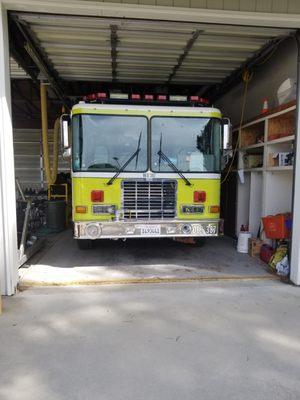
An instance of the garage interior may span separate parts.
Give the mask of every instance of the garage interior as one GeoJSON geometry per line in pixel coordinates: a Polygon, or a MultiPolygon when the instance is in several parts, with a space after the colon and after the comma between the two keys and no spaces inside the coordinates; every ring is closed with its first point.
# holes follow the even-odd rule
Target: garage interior
{"type": "MultiPolygon", "coordinates": [[[[180,22],[59,15],[27,12],[8,12],[9,30],[11,85],[15,165],[15,175],[23,193],[34,205],[26,241],[27,252],[38,240],[37,232],[42,232],[39,251],[27,260],[23,257],[20,270],[20,285],[83,283],[135,280],[176,279],[181,280],[219,278],[272,278],[263,262],[254,257],[236,252],[236,239],[242,226],[255,238],[260,234],[261,216],[292,212],[293,174],[293,160],[287,165],[277,165],[277,153],[294,153],[296,117],[297,46],[294,29],[180,22]],[[221,209],[225,223],[225,239],[211,239],[201,248],[165,240],[121,241],[106,241],[98,244],[88,252],[81,253],[72,239],[71,228],[57,234],[47,231],[44,205],[48,198],[44,168],[41,136],[40,81],[48,82],[48,111],[50,154],[53,146],[53,126],[63,107],[69,108],[87,95],[100,92],[111,93],[198,96],[206,98],[227,117],[231,118],[233,124],[232,147],[227,153],[227,166],[223,173],[221,209]],[[286,79],[290,85],[282,104],[278,102],[277,89],[286,79]],[[247,86],[245,109],[242,117],[244,85],[242,78],[246,69],[252,77],[247,86]],[[240,122],[243,127],[241,137],[245,141],[238,144],[240,122]],[[273,138],[268,130],[274,120],[273,138]],[[261,113],[266,98],[268,109],[261,113]],[[272,77],[269,72],[275,69],[279,71],[272,77]],[[255,163],[246,165],[245,158],[255,163]],[[288,132],[281,132],[282,126],[288,132]]],[[[60,155],[58,165],[60,182],[65,183],[71,166],[60,155]]],[[[20,200],[20,212],[19,243],[21,239],[25,212],[24,203],[17,186],[17,196],[20,200]]],[[[262,236],[265,243],[271,243],[266,236],[262,236]]]]}

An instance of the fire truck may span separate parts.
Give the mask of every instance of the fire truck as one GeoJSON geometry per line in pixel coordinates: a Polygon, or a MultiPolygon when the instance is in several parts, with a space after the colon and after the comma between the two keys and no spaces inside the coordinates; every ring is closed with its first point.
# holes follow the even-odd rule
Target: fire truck
{"type": "Polygon", "coordinates": [[[205,100],[198,97],[172,96],[134,95],[114,94],[98,93],[87,97],[73,106],[71,116],[63,116],[61,120],[62,140],[65,154],[71,155],[72,163],[72,210],[74,226],[74,237],[81,249],[90,248],[95,239],[162,238],[174,238],[178,240],[222,235],[224,222],[220,219],[220,188],[221,156],[223,144],[227,140],[229,125],[222,120],[221,112],[216,108],[208,107],[205,100]]]}

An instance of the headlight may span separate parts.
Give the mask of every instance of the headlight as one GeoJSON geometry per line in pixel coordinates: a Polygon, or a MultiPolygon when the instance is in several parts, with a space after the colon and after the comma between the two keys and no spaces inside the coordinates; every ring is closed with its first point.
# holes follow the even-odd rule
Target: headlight
{"type": "Polygon", "coordinates": [[[101,232],[101,229],[99,225],[92,223],[91,223],[87,225],[85,230],[86,236],[87,236],[91,239],[96,239],[100,236],[101,232]]]}

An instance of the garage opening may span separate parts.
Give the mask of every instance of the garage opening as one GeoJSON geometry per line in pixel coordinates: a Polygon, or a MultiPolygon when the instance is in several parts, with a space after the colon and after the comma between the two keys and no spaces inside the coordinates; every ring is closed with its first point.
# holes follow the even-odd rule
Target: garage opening
{"type": "MultiPolygon", "coordinates": [[[[62,284],[138,280],[232,278],[269,278],[267,267],[257,256],[263,243],[267,259],[276,245],[275,239],[289,239],[293,183],[293,145],[295,138],[295,87],[297,46],[291,29],[268,28],[177,22],[83,17],[30,13],[10,13],[9,17],[15,160],[18,197],[17,211],[19,236],[21,284],[62,284]],[[142,161],[143,128],[142,111],[151,113],[152,122],[147,122],[153,139],[157,135],[157,164],[165,166],[164,179],[172,178],[180,186],[182,201],[178,210],[201,214],[205,212],[205,200],[185,199],[189,184],[201,160],[193,151],[183,156],[183,162],[193,165],[193,170],[178,168],[178,153],[166,156],[163,129],[171,113],[182,112],[178,117],[186,138],[180,142],[182,147],[188,139],[188,126],[196,115],[203,114],[211,126],[217,109],[233,122],[233,133],[221,158],[223,170],[215,189],[198,187],[193,193],[207,192],[222,199],[208,205],[221,207],[221,216],[224,220],[225,238],[208,238],[201,248],[193,237],[174,241],[175,230],[168,240],[159,238],[162,223],[157,223],[153,231],[154,238],[131,239],[126,242],[100,239],[86,253],[77,248],[72,232],[72,196],[85,197],[74,190],[74,158],[63,158],[61,152],[58,159],[58,175],[50,187],[45,172],[45,146],[41,130],[41,82],[47,94],[47,119],[50,165],[55,161],[56,133],[52,130],[63,109],[68,114],[73,105],[83,102],[79,108],[95,109],[97,103],[106,104],[111,116],[119,109],[139,116],[132,125],[139,130],[131,152],[134,156],[130,162],[136,162],[137,154],[142,161]],[[282,234],[276,237],[266,231],[261,218],[279,214],[284,227],[282,234]],[[252,236],[250,255],[236,252],[236,239],[241,231],[252,236]],[[52,216],[48,200],[55,204],[66,204],[59,215],[56,205],[52,216]],[[49,219],[55,220],[57,229],[50,228],[49,219]],[[207,117],[209,108],[213,119],[207,117]],[[271,75],[271,68],[279,69],[271,75]]],[[[132,183],[133,175],[124,168],[126,161],[121,154],[113,158],[118,168],[102,171],[109,184],[121,178],[124,192],[128,184],[128,196],[136,196],[138,183],[132,183]]],[[[144,179],[147,186],[144,196],[151,200],[151,190],[170,194],[174,187],[151,187],[154,178],[145,167],[140,170],[139,181],[144,179]]],[[[98,197],[98,210],[111,203],[102,204],[103,191],[101,186],[88,188],[98,197]]],[[[101,125],[102,121],[91,118],[86,131],[101,125]]],[[[127,123],[123,117],[113,129],[119,132],[127,123]]],[[[107,156],[105,147],[99,142],[97,146],[103,160],[107,156]]],[[[75,223],[75,236],[80,235],[81,225],[75,223]]],[[[214,153],[208,153],[206,163],[210,164],[214,153]]],[[[157,218],[164,219],[164,199],[161,212],[157,218]]],[[[145,223],[148,234],[153,224],[145,223]]],[[[171,143],[175,127],[169,131],[171,143]]],[[[218,172],[212,167],[206,167],[208,172],[218,172]]],[[[86,124],[83,118],[74,123],[86,124]]],[[[77,207],[87,207],[79,202],[77,207]]],[[[110,233],[112,240],[117,236],[110,233]]]]}

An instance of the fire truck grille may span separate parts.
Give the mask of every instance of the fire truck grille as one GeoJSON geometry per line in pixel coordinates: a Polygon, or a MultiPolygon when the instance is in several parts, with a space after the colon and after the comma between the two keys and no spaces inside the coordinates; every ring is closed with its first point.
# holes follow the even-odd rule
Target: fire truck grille
{"type": "Polygon", "coordinates": [[[174,218],[176,215],[176,194],[177,182],[173,180],[159,180],[149,181],[129,180],[127,181],[123,181],[123,205],[124,219],[165,219],[174,218]]]}

